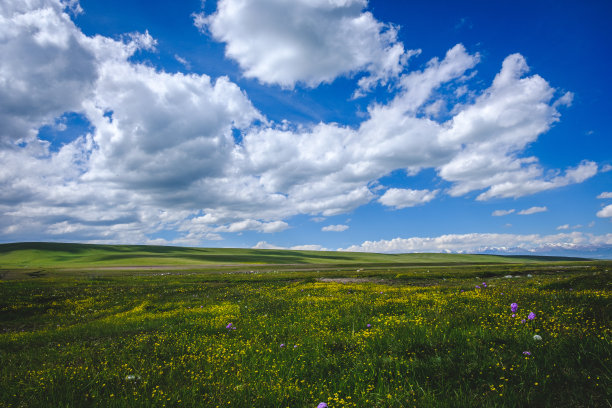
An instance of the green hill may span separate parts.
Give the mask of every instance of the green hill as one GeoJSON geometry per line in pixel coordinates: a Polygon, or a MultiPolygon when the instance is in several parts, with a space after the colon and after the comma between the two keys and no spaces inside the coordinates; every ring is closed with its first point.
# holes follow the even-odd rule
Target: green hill
{"type": "Polygon", "coordinates": [[[336,265],[373,264],[406,265],[485,264],[527,263],[586,260],[580,258],[482,255],[429,253],[387,254],[348,252],[253,249],[229,248],[198,248],[163,246],[127,245],[104,245],[61,243],[20,243],[0,244],[0,268],[58,268],[140,266],[180,266],[242,264],[332,264],[336,265]]]}

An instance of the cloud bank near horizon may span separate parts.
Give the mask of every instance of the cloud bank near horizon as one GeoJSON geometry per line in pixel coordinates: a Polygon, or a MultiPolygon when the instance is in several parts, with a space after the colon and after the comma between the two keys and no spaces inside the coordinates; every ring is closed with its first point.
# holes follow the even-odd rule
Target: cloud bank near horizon
{"type": "MultiPolygon", "coordinates": [[[[335,249],[336,251],[353,252],[396,253],[449,253],[513,255],[517,254],[548,255],[570,256],[575,255],[583,256],[608,257],[612,256],[612,234],[597,235],[575,231],[570,233],[561,233],[548,235],[534,234],[523,235],[517,234],[481,233],[459,234],[447,234],[435,237],[424,237],[396,238],[388,240],[366,241],[358,245],[335,249]]],[[[288,248],[261,241],[252,248],[267,249],[305,249],[327,251],[333,250],[316,245],[298,246],[288,248]]]]}

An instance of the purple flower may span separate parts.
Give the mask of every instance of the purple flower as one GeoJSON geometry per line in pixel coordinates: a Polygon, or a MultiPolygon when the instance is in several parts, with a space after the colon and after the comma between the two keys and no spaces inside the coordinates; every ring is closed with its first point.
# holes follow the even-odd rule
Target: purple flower
{"type": "Polygon", "coordinates": [[[282,343],[280,345],[281,348],[285,347],[285,345],[286,344],[282,343]]]}
{"type": "Polygon", "coordinates": [[[322,402],[320,402],[317,407],[318,408],[328,408],[328,405],[326,403],[322,402]]]}
{"type": "Polygon", "coordinates": [[[475,287],[476,289],[480,289],[480,286],[476,285],[475,287]]]}
{"type": "Polygon", "coordinates": [[[512,316],[514,319],[516,316],[516,314],[513,313],[512,316]]]}
{"type": "Polygon", "coordinates": [[[371,324],[367,324],[366,327],[369,328],[371,327],[371,324]]]}
{"type": "Polygon", "coordinates": [[[525,323],[525,319],[523,319],[522,318],[521,323],[525,323]]]}
{"type": "Polygon", "coordinates": [[[531,312],[530,312],[528,316],[529,321],[530,320],[534,320],[536,316],[535,313],[531,312]]]}
{"type": "Polygon", "coordinates": [[[482,285],[485,289],[487,286],[486,282],[483,282],[482,285]]]}
{"type": "Polygon", "coordinates": [[[229,323],[226,327],[226,329],[230,330],[234,329],[233,330],[237,329],[233,326],[233,323],[229,323]]]}
{"type": "Polygon", "coordinates": [[[298,345],[294,345],[293,347],[294,349],[298,347],[298,345]]]}
{"type": "Polygon", "coordinates": [[[529,356],[532,354],[528,351],[523,351],[523,354],[527,356],[529,356]]]}
{"type": "Polygon", "coordinates": [[[512,313],[516,313],[518,309],[518,305],[517,303],[513,303],[510,305],[512,313]]]}

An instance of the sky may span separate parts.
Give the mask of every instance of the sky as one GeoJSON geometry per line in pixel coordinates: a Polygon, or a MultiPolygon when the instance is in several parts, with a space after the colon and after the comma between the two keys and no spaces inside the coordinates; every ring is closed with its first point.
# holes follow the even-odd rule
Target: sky
{"type": "Polygon", "coordinates": [[[612,146],[610,116],[612,57],[612,3],[603,1],[521,0],[480,1],[288,0],[149,1],[123,0],[1,0],[0,15],[0,242],[40,241],[392,252],[439,252],[560,255],[612,258],[612,146]]]}

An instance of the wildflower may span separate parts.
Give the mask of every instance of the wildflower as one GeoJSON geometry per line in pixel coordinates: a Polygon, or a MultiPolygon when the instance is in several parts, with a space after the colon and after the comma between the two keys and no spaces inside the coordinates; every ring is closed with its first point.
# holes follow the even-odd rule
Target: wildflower
{"type": "Polygon", "coordinates": [[[483,282],[482,285],[485,289],[487,286],[486,282],[483,282]]]}
{"type": "Polygon", "coordinates": [[[320,402],[317,407],[318,408],[328,408],[328,405],[326,403],[322,402],[320,402]]]}
{"type": "Polygon", "coordinates": [[[529,356],[532,354],[528,351],[523,351],[523,354],[527,356],[529,356]]]}
{"type": "Polygon", "coordinates": [[[285,347],[285,345],[286,344],[282,343],[280,345],[281,348],[285,347]]]}
{"type": "Polygon", "coordinates": [[[125,380],[129,381],[133,381],[137,379],[138,378],[134,375],[127,375],[125,378],[125,380]]]}
{"type": "Polygon", "coordinates": [[[536,334],[536,335],[533,336],[533,339],[536,341],[541,341],[542,339],[542,337],[541,336],[536,334]]]}
{"type": "Polygon", "coordinates": [[[294,349],[298,347],[298,345],[294,345],[293,347],[294,349]]]}
{"type": "Polygon", "coordinates": [[[530,320],[534,320],[536,316],[535,313],[531,312],[530,312],[528,316],[529,321],[530,320]]]}
{"type": "Polygon", "coordinates": [[[372,327],[370,326],[372,325],[368,323],[366,326],[368,328],[372,327]]]}
{"type": "Polygon", "coordinates": [[[226,329],[231,330],[235,330],[236,328],[236,327],[232,325],[234,324],[230,322],[226,327],[226,329]]]}
{"type": "Polygon", "coordinates": [[[516,303],[512,303],[511,305],[511,309],[512,313],[516,313],[516,312],[518,309],[518,304],[516,303]]]}
{"type": "Polygon", "coordinates": [[[480,289],[480,286],[478,285],[475,286],[476,289],[480,289]]]}
{"type": "Polygon", "coordinates": [[[525,323],[525,319],[521,319],[521,323],[525,323]]]}
{"type": "Polygon", "coordinates": [[[516,316],[516,314],[513,313],[512,316],[514,319],[516,316]]]}

